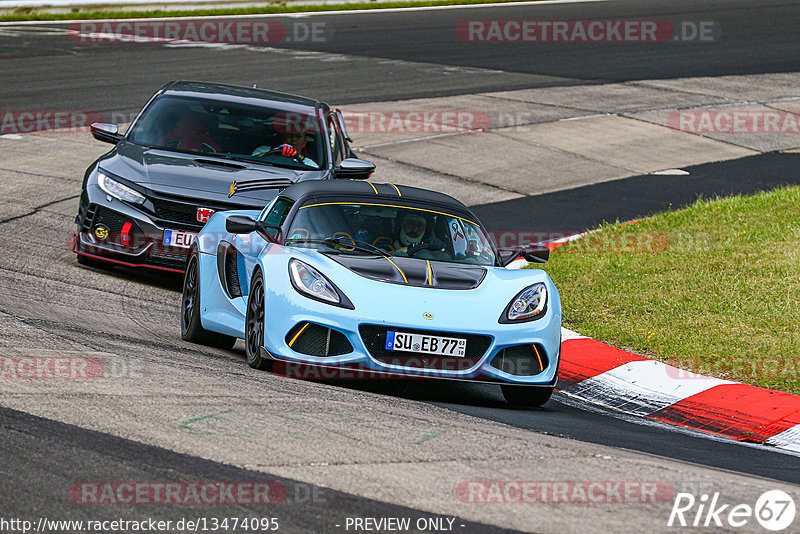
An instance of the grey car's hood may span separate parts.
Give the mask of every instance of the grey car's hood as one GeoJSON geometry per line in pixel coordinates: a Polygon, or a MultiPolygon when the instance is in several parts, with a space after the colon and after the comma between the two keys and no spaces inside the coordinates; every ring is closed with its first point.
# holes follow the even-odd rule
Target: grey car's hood
{"type": "Polygon", "coordinates": [[[196,154],[189,154],[149,148],[122,141],[117,147],[99,160],[99,168],[158,193],[202,198],[246,205],[268,201],[275,197],[280,188],[286,187],[292,182],[325,178],[325,171],[302,171],[253,163],[229,160],[196,154]],[[255,181],[260,184],[277,186],[239,191],[229,197],[234,180],[238,184],[247,184],[255,181]]]}

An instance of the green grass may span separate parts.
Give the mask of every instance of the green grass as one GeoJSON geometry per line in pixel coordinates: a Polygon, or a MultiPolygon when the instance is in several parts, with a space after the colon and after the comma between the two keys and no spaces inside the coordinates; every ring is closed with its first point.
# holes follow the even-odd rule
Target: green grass
{"type": "Polygon", "coordinates": [[[686,209],[657,215],[636,225],[605,225],[599,232],[555,249],[546,268],[562,293],[564,326],[615,346],[695,372],[800,394],[800,187],[791,187],[754,195],[698,201],[686,209]]]}
{"type": "Polygon", "coordinates": [[[85,20],[96,20],[116,18],[141,18],[186,17],[273,14],[351,10],[376,9],[441,6],[462,5],[488,3],[507,3],[519,0],[423,0],[419,1],[364,2],[343,4],[307,5],[269,5],[257,7],[241,8],[227,8],[184,10],[160,10],[142,11],[124,10],[80,11],[66,13],[55,13],[35,12],[30,8],[19,8],[16,12],[0,14],[0,22],[34,21],[85,20]]]}

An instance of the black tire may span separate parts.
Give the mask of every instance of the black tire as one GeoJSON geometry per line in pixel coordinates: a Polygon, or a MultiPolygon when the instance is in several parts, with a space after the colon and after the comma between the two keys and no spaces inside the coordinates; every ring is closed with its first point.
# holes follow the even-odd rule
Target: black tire
{"type": "Polygon", "coordinates": [[[188,261],[184,279],[181,303],[181,336],[183,340],[195,343],[225,349],[231,349],[237,341],[235,337],[209,331],[202,327],[200,316],[200,290],[198,261],[196,252],[192,252],[188,261]]]}
{"type": "Polygon", "coordinates": [[[507,402],[513,405],[523,407],[539,407],[548,402],[555,388],[551,387],[519,386],[515,385],[502,385],[501,390],[507,402]]]}
{"type": "Polygon", "coordinates": [[[110,270],[113,266],[112,262],[108,262],[89,257],[81,254],[77,254],[77,260],[78,264],[89,267],[106,270],[110,270]]]}
{"type": "Polygon", "coordinates": [[[253,276],[250,286],[245,323],[245,342],[247,361],[248,365],[254,369],[267,370],[271,367],[271,360],[262,356],[261,351],[264,341],[264,328],[265,320],[264,297],[264,288],[263,275],[259,269],[253,276]]]}

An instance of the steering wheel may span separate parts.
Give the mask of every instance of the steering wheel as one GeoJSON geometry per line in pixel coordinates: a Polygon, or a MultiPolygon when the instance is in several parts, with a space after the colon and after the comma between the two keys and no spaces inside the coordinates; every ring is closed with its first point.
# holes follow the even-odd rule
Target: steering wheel
{"type": "Polygon", "coordinates": [[[304,162],[305,157],[300,154],[295,148],[290,145],[284,143],[275,148],[268,151],[264,153],[259,155],[258,157],[266,157],[272,155],[280,155],[294,160],[300,163],[304,162]],[[286,155],[287,149],[286,147],[290,148],[294,153],[293,155],[286,155]]]}
{"type": "Polygon", "coordinates": [[[422,250],[434,250],[438,248],[433,244],[429,242],[423,242],[418,244],[408,247],[406,251],[407,256],[412,257],[418,252],[422,250]]]}

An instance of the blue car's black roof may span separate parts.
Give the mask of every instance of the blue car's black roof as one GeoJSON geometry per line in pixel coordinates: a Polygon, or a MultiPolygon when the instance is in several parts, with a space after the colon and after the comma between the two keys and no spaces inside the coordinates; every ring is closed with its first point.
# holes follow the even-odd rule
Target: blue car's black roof
{"type": "Polygon", "coordinates": [[[389,201],[395,203],[404,201],[432,203],[444,206],[448,206],[471,214],[470,210],[462,203],[449,195],[424,189],[409,186],[386,183],[376,183],[358,180],[337,179],[339,180],[310,180],[297,183],[283,190],[281,195],[288,197],[295,201],[303,201],[309,198],[318,198],[324,196],[330,196],[352,198],[360,201],[374,199],[389,201]]]}
{"type": "Polygon", "coordinates": [[[315,109],[320,108],[329,109],[326,103],[313,99],[291,94],[257,88],[215,83],[188,81],[174,81],[166,84],[161,90],[162,94],[167,95],[201,98],[212,98],[220,101],[243,104],[256,104],[264,106],[303,112],[309,114],[314,114],[315,109]]]}

